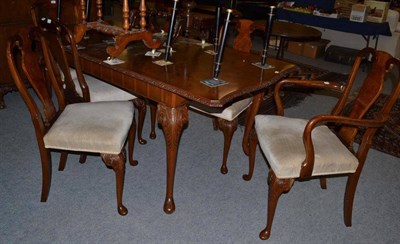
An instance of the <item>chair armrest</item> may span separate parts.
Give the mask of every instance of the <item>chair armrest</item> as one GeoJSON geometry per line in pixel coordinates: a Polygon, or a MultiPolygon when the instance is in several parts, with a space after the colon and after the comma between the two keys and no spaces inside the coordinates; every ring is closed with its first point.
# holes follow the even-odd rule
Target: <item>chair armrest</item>
{"type": "Polygon", "coordinates": [[[311,135],[313,129],[317,127],[322,124],[325,124],[330,122],[348,125],[359,127],[374,128],[378,128],[384,125],[389,118],[388,116],[384,117],[380,117],[377,119],[358,119],[350,118],[342,116],[330,115],[319,115],[312,118],[307,124],[304,130],[303,135],[303,141],[306,153],[306,157],[302,164],[301,169],[300,178],[307,178],[311,177],[313,169],[315,156],[314,148],[311,135]]]}
{"type": "Polygon", "coordinates": [[[337,92],[342,92],[345,86],[335,82],[326,81],[312,80],[288,79],[285,79],[280,81],[275,85],[274,94],[274,98],[277,108],[277,114],[283,116],[284,114],[284,110],[281,98],[280,97],[280,92],[282,88],[288,85],[291,85],[305,87],[322,89],[329,90],[337,92]]]}

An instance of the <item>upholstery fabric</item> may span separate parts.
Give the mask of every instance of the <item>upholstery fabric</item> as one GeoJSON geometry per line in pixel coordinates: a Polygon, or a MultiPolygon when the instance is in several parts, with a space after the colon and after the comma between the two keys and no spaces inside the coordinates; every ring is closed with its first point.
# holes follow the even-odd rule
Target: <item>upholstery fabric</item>
{"type": "Polygon", "coordinates": [[[44,137],[45,148],[49,148],[76,151],[81,151],[114,154],[119,154],[124,146],[134,115],[134,107],[130,101],[116,101],[114,102],[76,103],[68,105],[44,137]]]}
{"type": "Polygon", "coordinates": [[[246,109],[252,104],[252,97],[248,98],[246,98],[234,103],[226,108],[220,113],[214,113],[208,112],[199,108],[195,106],[189,106],[194,109],[213,116],[224,119],[224,120],[231,121],[233,120],[246,109]]]}
{"type": "MultiPolygon", "coordinates": [[[[89,88],[90,98],[90,102],[109,101],[127,101],[132,100],[137,97],[119,88],[109,84],[92,76],[84,74],[85,80],[89,88]]],[[[81,91],[75,69],[70,68],[71,72],[71,76],[76,87],[78,94],[82,96],[82,91],[81,91]]]]}
{"type": "MultiPolygon", "coordinates": [[[[278,178],[298,178],[300,175],[301,165],[305,158],[306,154],[303,142],[303,132],[308,120],[290,118],[281,116],[269,115],[257,115],[255,118],[255,127],[261,149],[265,155],[268,161],[270,166],[278,178]]],[[[358,168],[358,160],[341,142],[331,130],[325,124],[313,129],[312,136],[315,154],[315,160],[312,176],[333,174],[352,173],[358,168]]]]}

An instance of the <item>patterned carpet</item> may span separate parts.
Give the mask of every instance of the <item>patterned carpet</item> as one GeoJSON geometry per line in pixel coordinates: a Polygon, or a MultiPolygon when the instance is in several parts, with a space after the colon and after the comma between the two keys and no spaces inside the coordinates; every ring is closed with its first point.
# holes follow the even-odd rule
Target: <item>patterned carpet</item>
{"type": "MultiPolygon", "coordinates": [[[[383,127],[379,129],[375,135],[372,147],[377,150],[387,153],[400,158],[400,97],[392,110],[391,115],[389,120],[383,127]]],[[[383,94],[378,100],[375,105],[369,111],[366,116],[367,118],[371,118],[376,112],[380,110],[387,96],[383,94]]],[[[361,137],[362,131],[356,136],[356,142],[361,142],[361,137]]]]}
{"type": "MultiPolygon", "coordinates": [[[[392,111],[392,116],[385,126],[377,131],[372,148],[397,157],[400,157],[400,98],[392,111]]],[[[319,80],[334,81],[341,83],[346,81],[348,75],[332,72],[308,65],[290,61],[301,67],[301,71],[297,74],[293,75],[294,77],[298,77],[302,79],[319,80]]],[[[313,90],[304,90],[300,91],[295,89],[286,89],[282,98],[285,108],[287,108],[295,106],[304,100],[313,90]]],[[[265,96],[263,102],[260,107],[259,114],[276,114],[275,105],[272,96],[265,96]]],[[[367,115],[368,118],[373,115],[379,108],[384,101],[385,97],[383,95],[378,101],[375,107],[371,108],[367,115]]],[[[239,118],[239,123],[244,126],[244,113],[239,118]]],[[[361,138],[360,133],[356,138],[356,142],[359,143],[361,138]]]]}

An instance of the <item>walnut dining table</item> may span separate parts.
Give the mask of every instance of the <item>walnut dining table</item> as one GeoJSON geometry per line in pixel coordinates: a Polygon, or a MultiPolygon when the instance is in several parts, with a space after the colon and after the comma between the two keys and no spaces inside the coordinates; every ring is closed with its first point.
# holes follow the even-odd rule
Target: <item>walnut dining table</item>
{"type": "Polygon", "coordinates": [[[259,105],[265,90],[284,77],[298,69],[296,65],[272,58],[267,59],[267,63],[275,67],[268,69],[261,69],[251,64],[260,61],[261,55],[257,54],[240,52],[229,47],[225,48],[224,56],[219,77],[228,83],[217,87],[210,87],[202,83],[201,81],[212,77],[213,63],[213,56],[204,51],[213,47],[204,48],[196,40],[181,38],[175,41],[173,45],[175,51],[169,58],[172,64],[164,66],[156,65],[153,61],[163,59],[163,55],[157,58],[145,56],[146,51],[150,51],[142,42],[135,42],[128,46],[117,58],[125,62],[117,65],[110,65],[104,62],[108,57],[106,50],[107,44],[101,42],[85,45],[84,49],[79,50],[80,61],[84,72],[119,87],[140,97],[148,99],[157,103],[157,119],[163,130],[166,143],[167,177],[166,188],[166,195],[163,210],[167,213],[173,213],[175,209],[173,194],[176,163],[180,137],[184,127],[188,122],[188,103],[195,102],[211,109],[221,110],[227,105],[244,96],[251,94],[254,98],[248,116],[243,147],[246,152],[248,148],[248,135],[259,105]]]}

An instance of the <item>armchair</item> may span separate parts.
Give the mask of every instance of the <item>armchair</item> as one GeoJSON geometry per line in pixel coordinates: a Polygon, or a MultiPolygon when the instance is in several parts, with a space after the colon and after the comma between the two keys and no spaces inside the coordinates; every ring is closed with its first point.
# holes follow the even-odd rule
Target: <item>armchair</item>
{"type": "Polygon", "coordinates": [[[370,48],[365,48],[358,54],[346,85],[341,85],[322,81],[292,80],[288,79],[278,82],[274,91],[274,97],[279,115],[256,115],[255,124],[250,134],[249,167],[249,173],[243,176],[245,180],[251,180],[254,168],[256,147],[258,143],[268,162],[269,168],[269,174],[268,181],[269,185],[267,226],[261,232],[259,236],[264,240],[270,237],[271,229],[277,203],[281,194],[289,191],[296,180],[308,180],[312,178],[321,178],[321,187],[326,188],[325,176],[343,175],[348,177],[344,200],[344,221],[346,226],[351,226],[353,202],[357,184],[375,133],[379,127],[383,126],[389,118],[389,114],[392,108],[400,94],[400,81],[399,76],[392,85],[392,90],[381,110],[371,120],[363,117],[382,93],[387,71],[395,67],[400,72],[400,61],[383,51],[376,51],[370,48]],[[342,92],[338,102],[330,114],[316,116],[309,120],[284,117],[282,102],[279,95],[282,88],[288,85],[298,85],[317,88],[323,88],[342,92]],[[344,107],[348,101],[361,61],[371,56],[371,67],[356,96],[351,109],[344,115],[344,107]],[[354,147],[354,141],[358,128],[366,128],[359,145],[354,147]]]}

